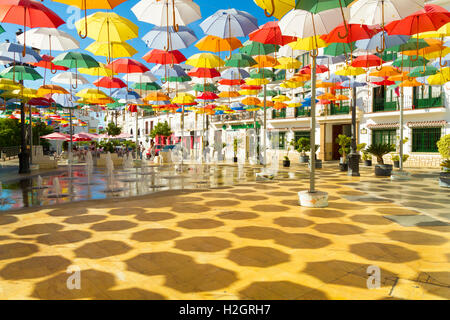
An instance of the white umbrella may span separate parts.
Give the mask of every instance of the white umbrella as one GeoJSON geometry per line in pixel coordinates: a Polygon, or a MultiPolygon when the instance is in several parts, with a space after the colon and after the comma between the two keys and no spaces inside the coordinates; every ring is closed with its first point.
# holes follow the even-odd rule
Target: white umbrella
{"type": "Polygon", "coordinates": [[[216,80],[220,79],[220,77],[212,78],[204,78],[192,77],[191,83],[194,84],[202,84],[206,83],[208,84],[212,84],[216,82],[216,80]]]}
{"type": "Polygon", "coordinates": [[[423,9],[424,5],[424,0],[361,0],[354,2],[350,8],[350,18],[348,22],[351,24],[378,25],[385,24],[393,21],[400,20],[417,11],[423,9]]]}
{"type": "Polygon", "coordinates": [[[57,83],[73,85],[75,84],[80,85],[87,84],[90,82],[89,81],[79,74],[76,74],[72,72],[66,71],[68,72],[63,72],[58,74],[51,79],[51,81],[57,83]]]}
{"type": "Polygon", "coordinates": [[[74,37],[63,31],[53,28],[47,28],[42,27],[38,28],[31,29],[17,36],[17,41],[23,45],[26,36],[27,41],[27,45],[42,50],[50,50],[50,56],[52,50],[59,51],[65,51],[69,50],[78,49],[80,46],[79,42],[74,37]]]}
{"type": "Polygon", "coordinates": [[[205,19],[200,25],[205,34],[212,35],[222,38],[239,37],[244,37],[258,28],[257,19],[247,12],[234,9],[230,9],[224,10],[222,9],[217,11],[212,15],[205,19]]]}
{"type": "Polygon", "coordinates": [[[281,46],[278,52],[277,56],[280,57],[297,57],[308,51],[300,50],[296,50],[292,49],[292,47],[287,44],[288,45],[281,46]]]}
{"type": "Polygon", "coordinates": [[[152,82],[156,82],[158,80],[157,79],[153,74],[151,71],[147,71],[143,73],[131,73],[126,75],[121,79],[127,80],[127,77],[129,82],[144,83],[152,82]]]}
{"type": "Polygon", "coordinates": [[[142,0],[132,7],[131,10],[134,13],[138,20],[159,26],[174,26],[179,25],[184,26],[200,19],[201,17],[200,7],[191,0],[142,0]]]}
{"type": "Polygon", "coordinates": [[[166,90],[169,88],[173,90],[177,89],[179,91],[188,91],[192,90],[192,88],[190,84],[185,82],[177,82],[179,83],[173,82],[167,82],[162,85],[162,88],[166,90]]]}

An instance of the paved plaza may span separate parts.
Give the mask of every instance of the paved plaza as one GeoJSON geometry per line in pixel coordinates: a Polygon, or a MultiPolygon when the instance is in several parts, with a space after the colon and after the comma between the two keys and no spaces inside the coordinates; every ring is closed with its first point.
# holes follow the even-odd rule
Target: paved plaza
{"type": "Polygon", "coordinates": [[[299,207],[297,192],[309,188],[307,167],[296,165],[287,170],[280,170],[274,181],[247,181],[228,186],[190,190],[171,190],[131,198],[81,201],[73,203],[3,212],[0,216],[0,299],[450,299],[449,190],[438,186],[436,170],[411,170],[413,180],[400,182],[373,176],[373,168],[361,168],[361,177],[348,177],[333,165],[326,164],[318,172],[317,189],[329,192],[329,206],[323,209],[299,207]],[[379,288],[368,289],[368,266],[381,270],[379,288]],[[69,270],[80,270],[80,288],[68,289],[69,270]]]}

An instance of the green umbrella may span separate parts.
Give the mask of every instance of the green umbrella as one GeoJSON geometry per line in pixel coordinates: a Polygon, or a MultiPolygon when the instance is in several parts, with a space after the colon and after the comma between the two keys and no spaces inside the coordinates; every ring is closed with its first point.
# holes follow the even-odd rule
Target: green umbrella
{"type": "Polygon", "coordinates": [[[116,101],[117,102],[111,103],[110,103],[106,105],[108,110],[113,110],[120,109],[118,108],[125,106],[123,105],[127,105],[124,103],[120,103],[116,101]]]}
{"type": "MultiPolygon", "coordinates": [[[[273,90],[266,90],[266,96],[271,96],[271,97],[275,96],[279,94],[277,91],[273,90]]],[[[264,92],[262,92],[258,94],[258,97],[264,97],[264,92]]]]}
{"type": "Polygon", "coordinates": [[[355,0],[325,0],[327,1],[319,0],[296,0],[295,3],[295,8],[305,10],[311,12],[315,14],[319,12],[331,9],[338,8],[341,6],[343,7],[347,7],[348,5],[354,1],[355,0]]]}
{"type": "Polygon", "coordinates": [[[218,92],[218,91],[217,87],[213,84],[205,84],[207,85],[201,84],[194,84],[192,88],[193,91],[206,92],[218,92]]]}
{"type": "Polygon", "coordinates": [[[430,65],[429,66],[425,66],[425,70],[422,66],[419,66],[413,69],[408,75],[410,77],[421,77],[428,76],[436,74],[439,70],[435,67],[430,65]]]}
{"type": "Polygon", "coordinates": [[[429,46],[429,44],[423,39],[419,39],[417,43],[417,38],[410,38],[406,43],[396,46],[389,48],[389,51],[399,52],[404,51],[409,51],[419,49],[421,49],[429,46]]]}
{"type": "Polygon", "coordinates": [[[0,34],[4,33],[5,31],[3,27],[1,25],[0,27],[0,34]]]}
{"type": "Polygon", "coordinates": [[[186,76],[172,77],[167,77],[169,78],[161,77],[162,81],[166,82],[168,80],[170,82],[187,82],[192,80],[193,79],[189,76],[185,75],[186,76]]]}
{"type": "Polygon", "coordinates": [[[278,45],[269,44],[265,44],[248,40],[247,40],[239,50],[239,52],[248,55],[252,56],[259,55],[267,55],[274,52],[278,51],[279,47],[278,45]]]}
{"type": "Polygon", "coordinates": [[[411,60],[412,56],[402,56],[398,58],[393,62],[393,66],[398,67],[412,68],[425,65],[430,61],[421,56],[420,55],[416,61],[411,60]]]}
{"type": "Polygon", "coordinates": [[[228,67],[234,67],[241,68],[250,67],[258,63],[249,55],[241,53],[235,53],[226,61],[225,66],[228,67]]]}
{"type": "Polygon", "coordinates": [[[265,68],[260,68],[262,69],[255,69],[250,72],[250,77],[253,79],[274,78],[274,72],[270,70],[265,68]]]}
{"type": "Polygon", "coordinates": [[[325,47],[323,53],[324,55],[333,56],[339,56],[343,54],[350,54],[351,51],[352,53],[352,49],[356,49],[354,41],[353,43],[332,43],[325,47]]]}
{"type": "Polygon", "coordinates": [[[19,65],[21,66],[12,66],[5,69],[1,72],[0,71],[0,76],[4,78],[20,80],[33,80],[42,79],[42,76],[32,68],[27,66],[23,66],[19,65]]]}
{"type": "Polygon", "coordinates": [[[64,66],[70,69],[75,68],[91,68],[100,66],[98,62],[93,58],[89,55],[83,53],[75,52],[65,52],[55,57],[52,61],[55,65],[64,66]]]}
{"type": "Polygon", "coordinates": [[[145,83],[134,83],[132,86],[133,89],[148,91],[160,90],[161,88],[158,83],[154,82],[147,82],[145,83]]]}
{"type": "Polygon", "coordinates": [[[309,80],[305,82],[303,86],[305,88],[310,89],[311,87],[311,80],[309,80]]]}

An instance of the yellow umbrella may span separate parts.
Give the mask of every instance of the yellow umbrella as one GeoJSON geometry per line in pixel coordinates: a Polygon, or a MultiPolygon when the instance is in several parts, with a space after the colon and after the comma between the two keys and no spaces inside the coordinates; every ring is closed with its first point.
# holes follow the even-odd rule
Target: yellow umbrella
{"type": "Polygon", "coordinates": [[[272,99],[271,100],[275,102],[281,102],[290,101],[291,99],[284,95],[279,95],[272,97],[272,99]]]}
{"type": "Polygon", "coordinates": [[[193,94],[185,93],[179,93],[172,99],[172,103],[184,105],[182,104],[191,104],[195,102],[195,96],[191,95],[193,94]]]}
{"type": "Polygon", "coordinates": [[[254,0],[255,4],[261,8],[264,9],[265,15],[268,17],[274,16],[275,18],[280,19],[290,10],[295,8],[295,0],[254,0]]]}
{"type": "Polygon", "coordinates": [[[100,67],[84,68],[79,68],[78,71],[83,74],[95,76],[101,77],[100,76],[105,77],[103,76],[111,77],[114,75],[118,74],[114,72],[109,68],[107,68],[105,64],[99,62],[100,67]]]}
{"type": "Polygon", "coordinates": [[[249,96],[258,94],[259,92],[259,90],[251,90],[245,89],[247,90],[241,90],[237,92],[241,95],[249,95],[249,96]]]}
{"type": "MultiPolygon", "coordinates": [[[[425,57],[427,59],[433,59],[444,56],[450,53],[450,48],[445,47],[441,45],[431,45],[433,46],[426,47],[418,50],[418,54],[421,56],[425,57]]],[[[417,50],[411,50],[407,51],[405,51],[401,52],[405,55],[410,56],[416,56],[417,54],[417,50]]]]}
{"type": "Polygon", "coordinates": [[[257,79],[259,78],[248,78],[245,80],[246,84],[251,85],[262,85],[270,83],[271,80],[267,78],[257,79]]]}
{"type": "Polygon", "coordinates": [[[429,76],[427,79],[427,82],[431,85],[442,85],[450,81],[450,67],[444,67],[446,68],[442,68],[437,74],[429,76]]]}
{"type": "Polygon", "coordinates": [[[5,78],[0,78],[0,90],[12,90],[19,89],[23,86],[21,84],[13,81],[13,80],[5,78]]]}
{"type": "Polygon", "coordinates": [[[366,72],[363,68],[350,66],[346,66],[340,69],[335,72],[336,75],[349,76],[355,76],[363,74],[367,73],[366,72]]]}
{"type": "Polygon", "coordinates": [[[326,80],[324,81],[317,81],[316,83],[316,87],[321,88],[328,88],[335,87],[337,84],[336,83],[326,82],[326,80]]]}
{"type": "Polygon", "coordinates": [[[450,23],[447,23],[435,31],[430,31],[412,35],[412,38],[416,38],[419,37],[419,39],[432,38],[440,38],[448,36],[450,36],[450,23]]]}
{"type": "Polygon", "coordinates": [[[37,90],[35,89],[29,88],[23,87],[25,88],[17,89],[14,90],[10,93],[14,96],[18,96],[26,98],[32,98],[37,97],[37,90]]]}
{"type": "Polygon", "coordinates": [[[90,52],[94,54],[94,55],[107,57],[114,58],[127,57],[131,57],[137,53],[138,51],[129,44],[125,42],[119,42],[111,41],[110,43],[104,42],[95,41],[87,47],[85,50],[90,52]]]}
{"type": "Polygon", "coordinates": [[[325,41],[320,38],[320,36],[316,36],[315,38],[313,37],[302,38],[297,40],[297,41],[289,43],[290,47],[295,50],[299,50],[312,51],[312,50],[324,47],[328,45],[325,41]]]}
{"type": "Polygon", "coordinates": [[[273,68],[280,69],[290,69],[290,70],[299,68],[302,64],[301,62],[296,59],[292,57],[282,57],[277,60],[279,64],[273,68]]]}
{"type": "Polygon", "coordinates": [[[109,98],[109,96],[101,90],[92,88],[86,88],[79,91],[79,92],[74,95],[76,96],[85,99],[94,99],[109,98]]]}
{"type": "Polygon", "coordinates": [[[280,87],[294,89],[302,86],[304,82],[293,81],[291,80],[286,80],[288,81],[284,81],[281,85],[280,83],[280,87]]]}
{"type": "Polygon", "coordinates": [[[216,68],[224,66],[224,61],[217,56],[213,54],[209,53],[197,53],[190,57],[185,63],[185,64],[190,65],[197,68],[216,68]]]}
{"type": "Polygon", "coordinates": [[[199,50],[206,51],[217,52],[230,51],[230,52],[238,48],[242,47],[242,44],[240,40],[234,37],[228,38],[222,38],[215,36],[211,35],[207,35],[198,41],[195,45],[199,50]]]}

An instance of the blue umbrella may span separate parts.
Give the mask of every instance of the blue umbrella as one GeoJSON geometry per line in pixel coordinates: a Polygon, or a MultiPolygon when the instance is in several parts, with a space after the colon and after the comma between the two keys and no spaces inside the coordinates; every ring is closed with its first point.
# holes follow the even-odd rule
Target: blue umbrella
{"type": "Polygon", "coordinates": [[[181,66],[177,65],[173,65],[173,67],[171,67],[167,65],[160,65],[156,64],[151,70],[151,72],[155,75],[162,77],[181,77],[188,76],[181,66]]]}
{"type": "MultiPolygon", "coordinates": [[[[176,33],[173,27],[169,27],[169,36],[171,44],[171,50],[177,50],[187,48],[197,40],[197,38],[193,30],[188,27],[184,26],[179,26],[179,31],[176,33]]],[[[145,35],[141,38],[146,44],[150,48],[165,50],[167,46],[167,26],[157,26],[152,29],[145,35]]]]}
{"type": "Polygon", "coordinates": [[[323,79],[322,82],[329,83],[338,83],[343,82],[350,79],[348,78],[350,77],[344,76],[333,74],[331,74],[329,79],[323,79]]]}
{"type": "Polygon", "coordinates": [[[341,85],[341,87],[352,88],[362,87],[367,85],[367,84],[362,82],[358,82],[353,79],[351,79],[344,81],[341,85]]]}
{"type": "Polygon", "coordinates": [[[112,92],[111,97],[121,103],[123,103],[142,104],[143,103],[140,96],[137,92],[133,91],[129,91],[125,88],[120,88],[112,92]]]}
{"type": "MultiPolygon", "coordinates": [[[[368,51],[371,50],[376,50],[377,47],[381,48],[382,32],[379,32],[369,39],[358,40],[355,44],[357,48],[368,51]]],[[[385,44],[386,50],[395,46],[405,44],[409,40],[410,36],[400,35],[389,35],[384,30],[385,36],[385,44]]]]}
{"type": "Polygon", "coordinates": [[[324,55],[326,56],[318,56],[316,59],[316,64],[319,65],[330,65],[345,62],[346,60],[345,55],[333,56],[328,56],[324,55]]]}
{"type": "Polygon", "coordinates": [[[76,101],[80,98],[72,94],[72,98],[70,101],[70,95],[66,94],[55,93],[53,94],[52,95],[52,99],[58,104],[63,106],[64,107],[72,108],[76,106],[76,101]]]}
{"type": "Polygon", "coordinates": [[[221,73],[221,77],[224,79],[233,80],[248,78],[250,76],[248,72],[243,69],[234,67],[232,68],[227,69],[221,73]]]}
{"type": "Polygon", "coordinates": [[[244,109],[244,105],[242,103],[238,102],[234,102],[230,104],[230,109],[237,111],[245,110],[244,109]]]}
{"type": "Polygon", "coordinates": [[[200,24],[200,28],[206,33],[204,34],[216,36],[221,38],[242,37],[246,37],[250,33],[258,28],[258,24],[257,19],[247,12],[234,9],[222,9],[217,11],[212,15],[207,18],[200,24]]]}
{"type": "Polygon", "coordinates": [[[216,116],[217,115],[221,115],[224,114],[224,111],[222,110],[219,110],[215,111],[216,116]]]}
{"type": "Polygon", "coordinates": [[[9,61],[9,60],[16,61],[22,63],[36,63],[42,60],[41,56],[35,51],[30,47],[25,47],[25,57],[22,56],[23,46],[13,43],[8,42],[0,44],[0,60],[4,60],[9,61]]]}

